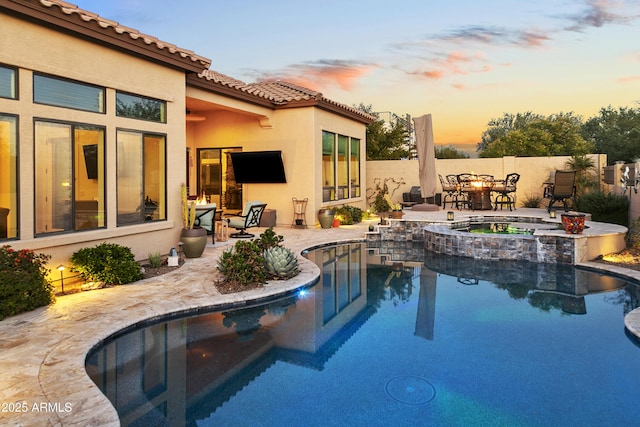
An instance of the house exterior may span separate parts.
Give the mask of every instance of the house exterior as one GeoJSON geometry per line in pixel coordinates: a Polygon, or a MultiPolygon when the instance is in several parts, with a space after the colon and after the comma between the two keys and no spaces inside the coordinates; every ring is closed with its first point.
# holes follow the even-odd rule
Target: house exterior
{"type": "Polygon", "coordinates": [[[73,251],[107,241],[131,247],[137,259],[145,259],[150,252],[167,253],[178,241],[182,226],[180,184],[186,183],[192,196],[204,194],[220,208],[240,211],[245,201],[261,199],[274,214],[278,224],[291,224],[293,216],[292,198],[308,198],[306,221],[311,226],[316,223],[315,213],[321,207],[346,203],[364,207],[365,159],[365,131],[375,117],[325,98],[319,93],[284,82],[244,83],[210,70],[210,60],[61,1],[39,0],[0,0],[0,243],[53,255],[51,265],[66,264],[73,251]],[[280,152],[286,177],[286,183],[237,183],[230,172],[228,152],[267,151],[280,152]]]}

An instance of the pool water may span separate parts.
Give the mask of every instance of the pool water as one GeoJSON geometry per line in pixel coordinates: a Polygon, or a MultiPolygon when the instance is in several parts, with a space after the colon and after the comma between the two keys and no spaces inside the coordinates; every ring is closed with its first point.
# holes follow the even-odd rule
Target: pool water
{"type": "Polygon", "coordinates": [[[461,258],[426,256],[422,262],[392,261],[356,243],[317,249],[306,255],[323,270],[319,284],[298,294],[267,305],[170,320],[128,332],[104,344],[89,355],[86,365],[88,373],[115,405],[124,426],[174,425],[207,426],[379,426],[400,425],[463,426],[636,425],[639,416],[637,402],[640,391],[640,346],[625,333],[623,315],[639,305],[640,287],[611,277],[567,267],[514,262],[494,264],[461,258]]]}

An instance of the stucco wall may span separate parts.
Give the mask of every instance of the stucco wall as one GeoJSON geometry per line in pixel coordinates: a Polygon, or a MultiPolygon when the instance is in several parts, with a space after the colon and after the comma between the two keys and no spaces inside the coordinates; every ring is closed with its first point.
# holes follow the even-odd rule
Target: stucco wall
{"type": "Polygon", "coordinates": [[[19,157],[19,239],[7,242],[16,248],[27,248],[53,255],[50,265],[68,264],[68,257],[80,247],[92,246],[106,240],[131,247],[138,259],[145,259],[150,251],[166,252],[178,241],[181,219],[179,187],[185,173],[185,120],[185,80],[183,72],[152,63],[2,14],[0,29],[0,63],[19,68],[19,100],[0,99],[0,112],[18,115],[19,157]],[[106,229],[94,230],[57,235],[34,237],[34,147],[34,118],[104,126],[106,130],[106,229]],[[120,227],[116,226],[116,129],[130,129],[166,135],[167,151],[167,221],[120,227]],[[106,114],[33,104],[33,71],[93,84],[106,88],[106,114]],[[129,119],[115,116],[115,90],[123,91],[167,101],[167,124],[129,119]]]}
{"type": "MultiPolygon", "coordinates": [[[[543,196],[543,183],[549,180],[551,173],[556,170],[566,169],[565,164],[570,156],[543,157],[509,157],[500,158],[448,159],[436,159],[436,172],[444,177],[449,174],[471,173],[492,175],[497,179],[503,179],[509,173],[515,172],[521,175],[517,187],[516,197],[517,206],[521,206],[523,200],[530,196],[543,196]]],[[[418,160],[399,160],[395,161],[367,161],[367,191],[370,195],[376,187],[377,178],[383,181],[386,177],[391,199],[395,202],[400,202],[402,198],[402,193],[410,190],[411,186],[419,186],[418,169],[418,160]]],[[[590,155],[600,171],[606,164],[606,155],[590,155]]],[[[438,180],[437,192],[441,192],[441,186],[438,180]]]]}

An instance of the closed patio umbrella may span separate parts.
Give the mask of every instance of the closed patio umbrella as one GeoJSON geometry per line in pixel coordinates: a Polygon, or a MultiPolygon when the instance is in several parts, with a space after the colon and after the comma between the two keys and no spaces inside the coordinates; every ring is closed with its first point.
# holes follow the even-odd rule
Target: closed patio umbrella
{"type": "MultiPolygon", "coordinates": [[[[434,143],[431,114],[427,114],[413,119],[414,124],[419,165],[419,179],[421,190],[421,195],[423,199],[430,197],[434,197],[437,186],[436,182],[437,178],[435,163],[435,158],[434,143]]],[[[416,210],[438,210],[437,205],[424,204],[420,205],[416,205],[411,209],[416,210]]]]}

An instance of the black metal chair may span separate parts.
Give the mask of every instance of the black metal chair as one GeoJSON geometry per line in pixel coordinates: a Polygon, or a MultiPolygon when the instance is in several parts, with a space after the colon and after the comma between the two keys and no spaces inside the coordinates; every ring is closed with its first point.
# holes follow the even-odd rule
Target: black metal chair
{"type": "Polygon", "coordinates": [[[494,210],[497,210],[498,206],[500,206],[501,210],[506,206],[511,210],[515,209],[515,193],[517,189],[517,182],[519,181],[520,175],[516,173],[509,173],[504,180],[494,181],[494,185],[492,189],[492,193],[496,193],[494,200],[494,210]]]}
{"type": "Polygon", "coordinates": [[[450,203],[451,207],[455,206],[458,207],[459,194],[459,187],[457,184],[457,178],[452,183],[449,179],[445,180],[442,175],[438,174],[442,189],[443,193],[442,202],[442,207],[445,208],[447,203],[450,203]]]}
{"type": "Polygon", "coordinates": [[[550,199],[548,207],[549,213],[553,209],[553,205],[557,202],[562,202],[565,212],[569,210],[568,204],[568,200],[575,199],[576,188],[575,184],[576,170],[566,171],[557,170],[555,173],[554,183],[547,183],[544,189],[544,198],[550,199]]]}
{"type": "Polygon", "coordinates": [[[254,235],[246,232],[246,229],[259,226],[262,215],[267,205],[259,201],[250,201],[245,204],[245,207],[241,215],[224,218],[228,221],[229,227],[235,228],[238,232],[230,234],[230,237],[235,238],[249,238],[254,237],[254,235]]]}

